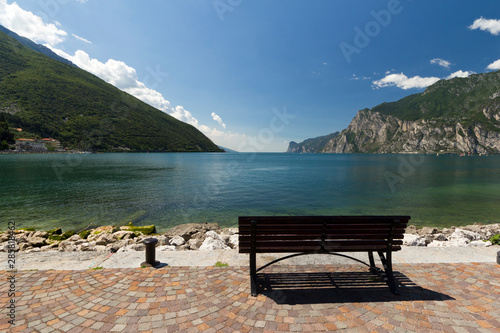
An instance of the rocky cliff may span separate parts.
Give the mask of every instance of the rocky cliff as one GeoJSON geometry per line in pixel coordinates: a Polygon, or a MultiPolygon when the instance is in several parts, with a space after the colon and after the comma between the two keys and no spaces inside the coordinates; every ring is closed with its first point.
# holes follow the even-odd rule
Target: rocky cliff
{"type": "MultiPolygon", "coordinates": [[[[411,95],[393,103],[384,103],[373,108],[359,111],[348,127],[320,147],[316,152],[331,153],[468,153],[474,154],[483,153],[500,153],[500,71],[473,75],[468,78],[458,78],[440,81],[426,89],[423,93],[411,95]]],[[[289,150],[293,148],[291,143],[289,150]]]]}
{"type": "Polygon", "coordinates": [[[325,136],[322,136],[305,140],[302,142],[298,143],[291,141],[288,148],[287,153],[316,153],[320,150],[329,142],[339,134],[339,131],[325,136]]]}
{"type": "MultiPolygon", "coordinates": [[[[469,153],[473,154],[484,153],[500,153],[500,127],[487,123],[473,123],[469,124],[458,121],[449,120],[441,118],[414,120],[416,121],[402,120],[396,117],[369,110],[362,110],[357,114],[348,127],[337,136],[328,142],[319,152],[328,153],[355,153],[359,152],[366,153],[469,153]]],[[[491,114],[492,118],[500,118],[498,108],[496,114],[491,114]]],[[[485,109],[485,114],[491,110],[485,109]]]]}

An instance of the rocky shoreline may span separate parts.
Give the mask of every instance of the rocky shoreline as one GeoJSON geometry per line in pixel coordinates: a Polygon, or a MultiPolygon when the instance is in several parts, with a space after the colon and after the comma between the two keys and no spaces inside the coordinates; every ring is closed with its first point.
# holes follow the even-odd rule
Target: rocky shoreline
{"type": "Polygon", "coordinates": [[[446,246],[457,247],[472,246],[481,247],[490,246],[496,244],[498,245],[500,240],[500,223],[485,225],[477,224],[460,227],[443,228],[443,229],[424,227],[420,229],[411,225],[407,227],[404,237],[403,244],[407,246],[417,246],[440,247],[446,246]]]}
{"type": "MultiPolygon", "coordinates": [[[[137,227],[130,225],[117,228],[113,226],[105,226],[81,232],[77,234],[70,232],[63,233],[61,229],[56,229],[49,231],[37,231],[26,229],[0,233],[0,251],[6,252],[10,250],[20,251],[24,253],[54,251],[63,252],[90,251],[114,253],[133,251],[144,251],[143,240],[151,237],[158,238],[157,251],[207,251],[236,249],[238,245],[238,228],[221,228],[217,223],[190,223],[176,226],[162,234],[155,234],[155,226],[137,227]],[[15,237],[15,244],[11,238],[15,237]]],[[[449,246],[460,247],[469,246],[484,247],[499,244],[500,232],[500,223],[487,225],[477,224],[461,227],[454,227],[441,229],[426,227],[420,228],[410,225],[406,230],[403,242],[404,246],[421,246],[436,247],[449,246]]]]}

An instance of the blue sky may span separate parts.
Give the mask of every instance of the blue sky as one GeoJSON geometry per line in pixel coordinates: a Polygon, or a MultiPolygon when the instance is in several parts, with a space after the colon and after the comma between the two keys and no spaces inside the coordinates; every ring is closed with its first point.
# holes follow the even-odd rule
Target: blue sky
{"type": "Polygon", "coordinates": [[[83,68],[169,114],[198,128],[219,145],[241,151],[285,151],[290,140],[299,141],[345,129],[359,110],[420,92],[437,80],[500,69],[500,7],[497,0],[474,1],[460,0],[427,1],[407,0],[364,1],[290,0],[159,0],[151,1],[113,0],[30,0],[22,1],[0,0],[0,24],[54,50],[83,68]]]}

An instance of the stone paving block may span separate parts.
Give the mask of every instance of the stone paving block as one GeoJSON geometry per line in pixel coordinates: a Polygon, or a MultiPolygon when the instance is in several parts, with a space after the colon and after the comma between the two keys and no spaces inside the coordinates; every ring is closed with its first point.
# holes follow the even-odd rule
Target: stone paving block
{"type": "MultiPolygon", "coordinates": [[[[413,265],[401,264],[395,265],[396,276],[401,277],[401,296],[392,295],[383,281],[373,283],[368,273],[360,272],[360,266],[283,266],[266,268],[263,273],[268,275],[300,272],[307,275],[311,272],[326,272],[334,283],[336,279],[345,283],[341,286],[303,293],[300,288],[308,287],[298,282],[288,290],[270,293],[264,291],[256,298],[249,296],[248,268],[233,267],[222,269],[214,268],[172,267],[164,269],[107,269],[99,271],[19,271],[18,286],[23,292],[18,295],[18,323],[24,327],[22,331],[94,332],[98,331],[129,332],[163,331],[168,332],[244,332],[311,331],[318,332],[342,330],[388,332],[481,331],[490,332],[499,327],[500,305],[500,266],[486,263],[474,264],[455,264],[446,266],[429,264],[413,265]],[[365,278],[370,288],[359,285],[349,285],[351,276],[361,279],[365,278]]],[[[7,324],[3,317],[0,321],[0,330],[4,331],[7,324]]]]}

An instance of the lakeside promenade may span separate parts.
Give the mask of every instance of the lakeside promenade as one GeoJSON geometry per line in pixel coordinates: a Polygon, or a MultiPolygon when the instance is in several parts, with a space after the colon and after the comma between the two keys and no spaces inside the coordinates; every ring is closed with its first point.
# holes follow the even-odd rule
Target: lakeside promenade
{"type": "MultiPolygon", "coordinates": [[[[248,266],[213,267],[191,266],[167,266],[160,268],[114,268],[69,270],[69,265],[59,264],[58,270],[18,270],[15,274],[15,325],[9,325],[5,306],[0,319],[0,331],[13,332],[330,332],[334,331],[359,332],[500,332],[500,267],[493,257],[482,262],[465,262],[471,258],[465,256],[463,262],[432,262],[432,258],[424,257],[426,263],[402,263],[412,255],[395,260],[394,270],[401,287],[399,296],[393,295],[382,280],[374,278],[364,266],[331,261],[325,264],[297,263],[277,265],[266,268],[260,277],[265,290],[257,297],[250,297],[248,266]]],[[[8,287],[5,278],[0,285],[0,304],[9,304],[8,287]]],[[[176,253],[170,252],[158,257],[161,262],[174,257],[176,253]]],[[[4,277],[10,272],[2,271],[4,277]]],[[[499,250],[497,246],[489,251],[499,250]]]]}

